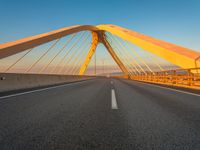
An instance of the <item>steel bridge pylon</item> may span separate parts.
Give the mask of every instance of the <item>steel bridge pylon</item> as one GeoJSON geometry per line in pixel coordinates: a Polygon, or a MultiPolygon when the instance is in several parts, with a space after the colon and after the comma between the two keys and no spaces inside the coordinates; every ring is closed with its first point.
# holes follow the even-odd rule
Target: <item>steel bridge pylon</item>
{"type": "Polygon", "coordinates": [[[178,66],[182,68],[195,68],[200,66],[200,61],[198,58],[200,57],[200,53],[196,51],[163,41],[142,34],[137,32],[113,25],[107,25],[103,24],[98,26],[82,25],[78,25],[60,29],[46,33],[40,34],[35,36],[29,37],[15,41],[3,44],[0,45],[0,59],[4,58],[35,47],[42,44],[58,39],[68,35],[82,31],[87,30],[91,31],[92,35],[92,44],[86,57],[80,69],[79,74],[83,75],[88,66],[89,63],[95,51],[98,44],[101,43],[104,45],[114,60],[125,75],[129,72],[123,63],[116,54],[112,47],[106,38],[105,32],[111,33],[137,46],[170,62],[173,64],[178,66]]]}

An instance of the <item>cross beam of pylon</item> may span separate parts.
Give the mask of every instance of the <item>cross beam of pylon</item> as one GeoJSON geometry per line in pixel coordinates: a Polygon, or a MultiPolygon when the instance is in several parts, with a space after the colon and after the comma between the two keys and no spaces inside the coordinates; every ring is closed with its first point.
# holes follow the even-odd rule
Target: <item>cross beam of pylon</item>
{"type": "Polygon", "coordinates": [[[149,36],[144,35],[140,33],[130,30],[114,25],[106,25],[102,24],[104,25],[99,25],[96,27],[100,30],[106,31],[111,33],[119,37],[124,40],[129,42],[149,52],[156,55],[161,58],[168,61],[169,62],[182,68],[193,68],[200,67],[200,52],[190,49],[186,48],[170,43],[160,40],[154,38],[149,36]]]}

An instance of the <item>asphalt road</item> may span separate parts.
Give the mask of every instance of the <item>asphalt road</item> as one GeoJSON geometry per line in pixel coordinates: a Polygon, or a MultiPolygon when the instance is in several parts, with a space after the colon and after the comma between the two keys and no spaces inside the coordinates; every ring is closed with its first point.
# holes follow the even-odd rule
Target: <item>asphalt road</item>
{"type": "Polygon", "coordinates": [[[174,90],[132,81],[104,78],[100,78],[81,82],[72,83],[52,88],[19,94],[0,98],[0,150],[91,150],[99,149],[106,150],[124,150],[128,149],[133,150],[200,150],[200,95],[192,94],[174,90]]]}

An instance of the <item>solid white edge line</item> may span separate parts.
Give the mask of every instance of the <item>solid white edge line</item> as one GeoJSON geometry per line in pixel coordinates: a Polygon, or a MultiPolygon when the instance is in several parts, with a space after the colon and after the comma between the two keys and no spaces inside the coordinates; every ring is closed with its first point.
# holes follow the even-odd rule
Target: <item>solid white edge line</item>
{"type": "MultiPolygon", "coordinates": [[[[67,86],[72,84],[76,84],[81,83],[79,82],[72,82],[70,83],[63,84],[61,85],[53,86],[45,88],[38,89],[24,92],[22,92],[14,94],[3,96],[0,97],[0,99],[4,99],[17,96],[23,95],[36,92],[44,91],[57,88],[67,86]]],[[[83,81],[80,82],[84,82],[85,81],[83,81]]]]}
{"type": "Polygon", "coordinates": [[[111,103],[112,109],[118,109],[116,98],[115,91],[114,89],[111,89],[111,103]]]}
{"type": "Polygon", "coordinates": [[[152,86],[157,87],[164,89],[168,89],[169,90],[178,92],[191,95],[200,97],[200,95],[198,94],[193,93],[185,91],[174,89],[166,87],[161,86],[148,83],[141,82],[137,81],[133,81],[135,82],[144,84],[152,86]]]}

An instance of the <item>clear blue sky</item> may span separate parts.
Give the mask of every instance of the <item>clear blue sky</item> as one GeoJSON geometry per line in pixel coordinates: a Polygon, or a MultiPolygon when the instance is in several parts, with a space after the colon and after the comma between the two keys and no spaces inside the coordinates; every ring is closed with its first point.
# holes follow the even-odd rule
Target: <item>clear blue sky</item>
{"type": "Polygon", "coordinates": [[[100,24],[115,24],[164,40],[174,43],[197,50],[200,50],[200,0],[102,0],[98,1],[92,0],[0,0],[0,43],[17,39],[33,35],[76,24],[89,24],[93,25],[100,24]]]}

